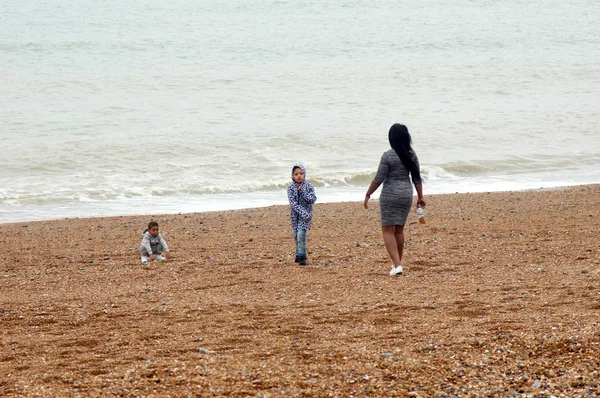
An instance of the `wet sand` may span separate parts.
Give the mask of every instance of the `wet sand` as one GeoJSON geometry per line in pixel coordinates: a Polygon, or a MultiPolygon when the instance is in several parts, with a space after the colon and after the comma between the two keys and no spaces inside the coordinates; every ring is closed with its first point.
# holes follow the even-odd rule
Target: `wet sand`
{"type": "Polygon", "coordinates": [[[600,396],[600,186],[582,186],[557,190],[427,196],[426,225],[418,225],[413,214],[407,227],[403,277],[388,277],[389,263],[381,235],[377,202],[366,212],[360,203],[316,204],[313,229],[308,233],[309,267],[293,264],[293,241],[286,206],[236,211],[154,216],[173,253],[170,260],[143,267],[138,257],[141,234],[150,217],[91,218],[0,225],[0,396],[413,396],[428,397],[483,396],[600,396]]]}

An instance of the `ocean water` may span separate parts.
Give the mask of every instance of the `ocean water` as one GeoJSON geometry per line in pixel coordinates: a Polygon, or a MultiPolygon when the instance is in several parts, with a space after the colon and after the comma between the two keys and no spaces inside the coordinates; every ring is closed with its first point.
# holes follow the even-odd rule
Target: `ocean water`
{"type": "Polygon", "coordinates": [[[392,1],[336,0],[325,2],[307,0],[135,1],[0,1],[0,222],[95,216],[195,212],[287,203],[285,191],[293,163],[304,163],[321,202],[361,200],[375,172],[382,152],[388,149],[387,132],[393,122],[407,124],[423,169],[425,194],[456,192],[516,190],[600,182],[600,23],[600,2],[588,0],[559,1],[549,0],[392,1]]]}

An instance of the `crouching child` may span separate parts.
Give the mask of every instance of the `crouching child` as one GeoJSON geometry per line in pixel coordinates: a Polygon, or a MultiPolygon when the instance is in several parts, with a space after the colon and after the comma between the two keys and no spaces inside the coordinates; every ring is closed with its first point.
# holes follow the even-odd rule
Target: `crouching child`
{"type": "Polygon", "coordinates": [[[163,261],[167,259],[169,250],[168,245],[159,232],[159,224],[153,221],[148,224],[148,228],[144,232],[140,248],[142,263],[146,264],[151,261],[163,261]]]}

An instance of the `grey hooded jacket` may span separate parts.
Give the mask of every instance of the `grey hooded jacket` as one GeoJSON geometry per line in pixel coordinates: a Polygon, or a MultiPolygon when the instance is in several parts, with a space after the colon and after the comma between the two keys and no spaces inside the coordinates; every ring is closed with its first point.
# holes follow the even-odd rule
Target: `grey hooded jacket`
{"type": "Polygon", "coordinates": [[[143,254],[148,255],[160,253],[165,252],[170,252],[167,244],[160,234],[153,238],[149,231],[145,230],[142,241],[140,246],[140,250],[143,254]]]}

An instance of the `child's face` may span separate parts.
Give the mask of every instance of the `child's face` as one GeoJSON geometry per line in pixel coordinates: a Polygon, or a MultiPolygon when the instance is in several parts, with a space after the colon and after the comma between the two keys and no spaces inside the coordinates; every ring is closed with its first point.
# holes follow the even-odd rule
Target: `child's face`
{"type": "Polygon", "coordinates": [[[293,173],[293,177],[295,182],[298,183],[302,183],[304,180],[304,175],[301,169],[300,168],[296,168],[293,173]]]}
{"type": "Polygon", "coordinates": [[[159,233],[159,227],[155,226],[149,229],[149,233],[150,233],[152,237],[157,237],[159,233]]]}

